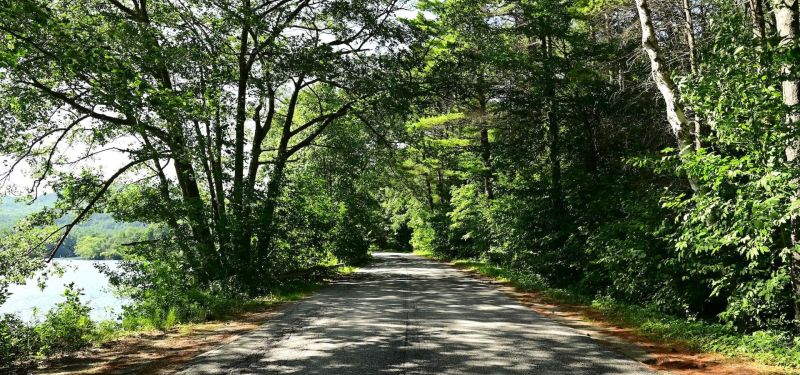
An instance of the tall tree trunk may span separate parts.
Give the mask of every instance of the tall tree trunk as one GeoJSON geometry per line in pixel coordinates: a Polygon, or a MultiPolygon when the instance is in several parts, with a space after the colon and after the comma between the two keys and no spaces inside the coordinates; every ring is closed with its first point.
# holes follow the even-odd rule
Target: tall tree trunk
{"type": "Polygon", "coordinates": [[[559,215],[563,212],[563,197],[561,177],[561,162],[560,155],[561,147],[560,130],[558,121],[554,118],[555,108],[555,85],[552,81],[554,74],[551,70],[552,65],[550,61],[552,52],[550,43],[551,39],[547,36],[541,36],[541,43],[542,54],[546,73],[549,78],[546,81],[544,89],[544,118],[548,131],[548,135],[550,143],[549,158],[551,171],[551,180],[550,193],[551,203],[554,214],[559,215]]]}
{"type": "Polygon", "coordinates": [[[591,111],[587,110],[582,111],[582,122],[585,137],[587,142],[590,144],[586,147],[583,147],[583,156],[585,168],[594,176],[597,176],[599,169],[599,153],[597,143],[597,137],[595,128],[596,118],[594,108],[591,111]]]}
{"type": "MultiPolygon", "coordinates": [[[[211,144],[213,140],[209,139],[209,158],[214,185],[213,188],[216,191],[218,214],[217,232],[220,239],[219,245],[222,256],[227,257],[233,257],[236,255],[226,251],[231,249],[228,215],[226,209],[226,196],[223,183],[222,150],[223,142],[221,116],[219,105],[215,110],[213,147],[211,144]]],[[[211,133],[209,124],[206,123],[207,128],[206,133],[210,136],[211,133]]]]}
{"type": "MultiPolygon", "coordinates": [[[[692,153],[692,127],[687,119],[682,105],[681,105],[677,88],[663,64],[663,60],[652,21],[651,11],[647,0],[636,0],[637,7],[642,30],[642,45],[650,60],[653,78],[666,104],[667,119],[673,133],[677,140],[680,156],[687,156],[692,153]]],[[[695,192],[699,190],[697,182],[690,178],[689,182],[691,187],[695,192]]]]}
{"type": "Polygon", "coordinates": [[[243,196],[244,184],[244,148],[247,96],[247,92],[250,73],[248,61],[248,50],[250,29],[249,25],[250,7],[250,0],[244,0],[242,7],[242,12],[243,22],[239,38],[239,49],[237,57],[238,69],[237,95],[235,125],[234,156],[234,172],[232,202],[234,210],[238,213],[241,209],[243,196]]]}
{"type": "Polygon", "coordinates": [[[549,158],[551,170],[551,202],[554,213],[559,214],[563,212],[563,196],[561,176],[562,172],[561,168],[560,151],[561,147],[560,143],[560,131],[558,123],[553,117],[552,108],[547,110],[546,119],[550,141],[550,149],[549,158]]]}
{"type": "Polygon", "coordinates": [[[245,129],[248,89],[250,74],[249,51],[250,19],[250,0],[243,0],[241,15],[243,20],[239,38],[239,50],[237,55],[238,73],[235,120],[233,182],[230,206],[232,210],[232,246],[242,268],[240,273],[244,274],[245,283],[252,283],[248,278],[254,273],[248,268],[252,267],[252,249],[250,228],[252,224],[244,206],[244,195],[246,191],[244,179],[245,171],[244,163],[245,129]]]}
{"type": "Polygon", "coordinates": [[[431,176],[427,174],[425,176],[427,199],[430,210],[433,211],[435,205],[434,204],[433,192],[431,184],[431,176]]]}
{"type": "Polygon", "coordinates": [[[184,161],[180,155],[177,155],[174,160],[174,167],[179,185],[186,205],[189,224],[196,242],[198,253],[201,254],[204,260],[202,267],[199,271],[201,277],[207,280],[211,280],[215,278],[221,270],[221,265],[215,249],[213,238],[205,215],[205,209],[200,192],[199,186],[195,178],[196,174],[191,164],[184,161]]]}
{"type": "Polygon", "coordinates": [[[685,20],[684,25],[689,55],[690,69],[693,74],[696,74],[698,70],[697,64],[697,54],[695,40],[694,22],[690,0],[683,0],[683,7],[685,20]]]}
{"type": "Polygon", "coordinates": [[[494,199],[494,192],[492,179],[491,152],[491,147],[488,134],[488,130],[484,122],[480,131],[481,153],[484,170],[484,192],[487,198],[490,200],[494,199]]]}
{"type": "MultiPolygon", "coordinates": [[[[693,75],[697,74],[699,70],[698,63],[698,55],[695,42],[695,25],[692,11],[691,0],[683,0],[684,20],[685,31],[689,56],[690,70],[693,75]]],[[[702,129],[701,122],[698,114],[695,112],[693,117],[694,139],[694,146],[697,151],[703,146],[701,145],[702,129]]]]}
{"type": "Polygon", "coordinates": [[[261,214],[260,226],[257,246],[253,269],[258,272],[259,267],[267,266],[265,263],[273,245],[275,233],[275,215],[284,183],[283,183],[287,161],[284,151],[279,153],[275,160],[267,185],[267,190],[263,208],[261,214]]]}
{"type": "Polygon", "coordinates": [[[480,135],[481,157],[484,168],[483,174],[484,186],[484,192],[487,198],[490,200],[494,199],[493,178],[493,174],[491,162],[491,145],[489,139],[488,128],[488,124],[486,120],[487,112],[487,108],[485,96],[482,93],[479,98],[480,104],[479,112],[480,120],[480,135]]]}
{"type": "Polygon", "coordinates": [[[764,16],[762,0],[748,0],[749,11],[751,18],[753,33],[754,37],[764,41],[766,34],[766,25],[764,16]]]}
{"type": "MultiPolygon", "coordinates": [[[[790,48],[798,42],[798,0],[773,0],[777,31],[781,38],[780,47],[790,48]]],[[[787,116],[786,120],[789,127],[794,127],[800,124],[800,112],[798,108],[800,104],[800,82],[796,79],[792,79],[791,75],[799,66],[788,61],[781,68],[782,75],[786,77],[782,82],[783,101],[790,112],[787,116]]],[[[792,250],[790,260],[790,273],[795,299],[794,304],[795,320],[800,322],[800,252],[797,245],[800,240],[800,218],[793,217],[791,221],[791,238],[792,250]]],[[[789,164],[795,164],[798,154],[798,141],[794,140],[786,150],[786,157],[789,164]]]]}
{"type": "Polygon", "coordinates": [[[263,120],[258,107],[253,119],[256,127],[251,150],[250,159],[246,183],[247,198],[245,197],[246,204],[255,188],[258,171],[261,164],[259,161],[262,153],[262,143],[271,129],[276,109],[275,104],[275,91],[270,89],[268,92],[269,97],[268,101],[267,116],[263,120]]]}

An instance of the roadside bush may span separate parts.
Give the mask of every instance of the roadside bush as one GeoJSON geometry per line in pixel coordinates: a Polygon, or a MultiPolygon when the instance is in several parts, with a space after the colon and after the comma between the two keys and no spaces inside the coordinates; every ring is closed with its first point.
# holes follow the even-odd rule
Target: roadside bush
{"type": "Polygon", "coordinates": [[[472,183],[452,188],[452,211],[447,213],[449,220],[451,251],[453,256],[461,258],[477,258],[489,251],[491,234],[489,230],[487,215],[489,204],[476,184],[472,183]]]}
{"type": "MultiPolygon", "coordinates": [[[[121,324],[123,330],[129,331],[159,329],[166,330],[180,323],[199,322],[224,314],[228,306],[236,305],[235,301],[242,298],[231,285],[227,286],[217,282],[202,286],[183,270],[184,265],[177,255],[172,255],[166,249],[163,255],[158,255],[162,259],[150,260],[139,258],[122,262],[117,270],[105,270],[111,283],[122,291],[136,303],[124,307],[121,324]]],[[[151,247],[152,251],[163,251],[158,247],[151,247]]]]}
{"type": "Polygon", "coordinates": [[[43,355],[62,354],[79,350],[88,346],[91,342],[96,324],[91,319],[89,315],[91,308],[79,299],[82,294],[81,289],[75,289],[71,283],[64,292],[66,300],[59,303],[45,315],[45,320],[34,328],[41,343],[39,354],[43,355]]]}
{"type": "Polygon", "coordinates": [[[102,324],[106,327],[99,331],[96,324],[89,317],[90,307],[80,300],[82,293],[80,289],[75,289],[71,283],[64,292],[65,301],[59,303],[45,314],[44,320],[38,323],[26,323],[15,315],[5,314],[0,317],[0,371],[23,370],[39,358],[72,352],[85,348],[101,335],[108,335],[108,324],[102,324]]]}
{"type": "Polygon", "coordinates": [[[40,340],[34,328],[26,324],[15,315],[7,314],[3,314],[0,318],[0,370],[15,365],[23,364],[35,356],[40,346],[40,340]]]}

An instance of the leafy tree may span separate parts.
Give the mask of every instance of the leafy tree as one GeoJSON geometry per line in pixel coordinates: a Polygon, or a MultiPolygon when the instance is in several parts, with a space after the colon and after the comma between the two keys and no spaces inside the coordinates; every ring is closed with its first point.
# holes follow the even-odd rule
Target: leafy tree
{"type": "Polygon", "coordinates": [[[287,166],[331,126],[353,112],[363,111],[386,92],[387,70],[402,58],[402,48],[397,48],[405,29],[392,15],[403,5],[395,1],[286,1],[273,4],[245,1],[221,4],[198,1],[167,2],[140,0],[128,2],[86,0],[78,3],[27,0],[5,2],[0,13],[2,88],[3,139],[0,148],[15,158],[12,166],[24,161],[34,166],[34,188],[47,183],[61,195],[54,209],[61,214],[71,213],[72,220],[61,226],[56,248],[91,213],[109,209],[125,213],[125,220],[169,225],[189,264],[203,282],[232,278],[236,284],[253,288],[267,267],[275,242],[277,206],[285,186],[287,166]],[[81,169],[79,160],[66,153],[69,144],[84,145],[87,155],[102,155],[108,148],[127,155],[128,163],[108,175],[81,169]],[[136,179],[135,188],[119,190],[113,186],[136,179]],[[124,140],[132,145],[124,149],[113,145],[124,140]],[[58,167],[75,165],[71,173],[58,167]],[[127,198],[108,200],[119,193],[127,198]]]}

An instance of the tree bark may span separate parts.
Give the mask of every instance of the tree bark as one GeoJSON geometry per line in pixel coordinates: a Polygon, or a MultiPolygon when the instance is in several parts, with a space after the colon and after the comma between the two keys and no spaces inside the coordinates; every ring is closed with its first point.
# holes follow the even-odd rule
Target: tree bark
{"type": "Polygon", "coordinates": [[[553,118],[552,111],[548,110],[546,114],[546,120],[550,141],[550,149],[549,158],[551,169],[551,194],[552,208],[556,214],[560,214],[563,210],[563,190],[562,192],[560,149],[560,130],[557,122],[553,118]]]}
{"type": "MultiPolygon", "coordinates": [[[[677,140],[680,157],[688,156],[692,151],[692,128],[685,114],[683,107],[680,102],[679,94],[677,88],[663,64],[663,60],[652,21],[651,11],[647,0],[636,0],[637,7],[642,30],[642,45],[650,60],[653,78],[666,104],[667,119],[673,133],[677,140]]],[[[697,192],[699,188],[697,182],[690,178],[689,183],[693,191],[697,192]]]]}
{"type": "MultiPolygon", "coordinates": [[[[285,152],[280,151],[275,160],[270,178],[267,184],[267,190],[263,208],[260,217],[260,226],[259,230],[260,234],[257,239],[256,252],[255,259],[252,260],[251,272],[257,272],[249,277],[253,277],[264,268],[268,266],[267,259],[273,245],[273,241],[275,236],[275,215],[280,197],[283,187],[285,169],[287,162],[285,152]]],[[[257,292],[257,283],[250,281],[251,293],[257,292]]]]}
{"type": "Polygon", "coordinates": [[[748,0],[748,4],[750,13],[754,37],[763,40],[766,35],[766,25],[764,16],[762,0],[748,0]]]}
{"type": "Polygon", "coordinates": [[[494,192],[492,178],[491,153],[491,147],[488,134],[488,130],[483,123],[482,129],[480,130],[481,150],[482,161],[484,166],[484,192],[487,198],[490,200],[494,199],[494,192]]]}
{"type": "Polygon", "coordinates": [[[693,74],[696,74],[698,70],[697,61],[697,55],[695,43],[694,27],[694,23],[691,4],[690,5],[690,0],[683,0],[683,6],[685,21],[684,25],[689,55],[690,69],[693,74]]]}
{"type": "Polygon", "coordinates": [[[483,174],[484,186],[484,192],[487,198],[490,200],[494,199],[493,178],[493,174],[491,162],[491,145],[489,140],[488,125],[486,121],[487,109],[485,96],[481,94],[479,99],[480,103],[480,119],[479,123],[480,129],[480,135],[481,157],[484,168],[483,174]]]}
{"type": "MultiPolygon", "coordinates": [[[[789,48],[798,42],[798,0],[773,0],[777,31],[781,39],[779,46],[785,48],[789,48]]],[[[785,77],[782,83],[783,102],[789,110],[786,120],[790,129],[800,124],[800,113],[797,108],[800,104],[800,81],[791,78],[791,73],[797,69],[797,65],[787,61],[781,68],[781,75],[785,77]]],[[[791,255],[789,261],[791,281],[795,298],[794,303],[795,320],[800,324],[800,252],[798,248],[798,242],[800,242],[800,218],[792,217],[791,222],[791,255]]],[[[795,163],[798,155],[798,141],[793,139],[791,143],[786,149],[786,159],[790,165],[795,163]]]]}
{"type": "Polygon", "coordinates": [[[232,212],[232,246],[242,267],[246,269],[244,273],[248,278],[252,273],[246,270],[252,265],[251,254],[252,250],[249,219],[243,202],[245,192],[244,173],[244,159],[245,129],[248,87],[250,75],[249,53],[248,52],[250,28],[250,0],[244,0],[241,11],[243,20],[239,38],[239,50],[237,56],[238,72],[234,140],[234,158],[232,195],[230,205],[232,212]]]}
{"type": "MultiPolygon", "coordinates": [[[[229,257],[233,255],[228,252],[231,248],[228,218],[226,207],[226,195],[223,183],[224,182],[222,160],[223,134],[221,115],[219,106],[215,110],[213,147],[211,144],[213,140],[209,139],[209,158],[214,185],[212,189],[216,190],[218,214],[217,232],[220,239],[220,250],[223,255],[229,257]]],[[[210,138],[211,133],[210,127],[206,131],[210,138]]]]}
{"type": "Polygon", "coordinates": [[[196,173],[191,165],[182,159],[181,155],[177,155],[174,159],[174,167],[186,206],[189,219],[189,225],[195,238],[198,253],[202,254],[207,261],[200,270],[201,276],[209,280],[213,279],[216,273],[220,271],[220,265],[218,255],[216,252],[212,235],[205,216],[205,209],[198,184],[195,178],[196,173]]]}
{"type": "Polygon", "coordinates": [[[434,203],[433,192],[430,179],[432,179],[430,175],[426,174],[425,176],[427,199],[429,207],[429,208],[432,212],[434,208],[434,203]]]}
{"type": "MultiPolygon", "coordinates": [[[[234,210],[238,213],[242,209],[244,184],[244,147],[247,95],[248,84],[250,75],[250,71],[248,61],[249,30],[250,0],[244,0],[242,12],[243,22],[239,39],[239,51],[237,57],[238,69],[237,95],[235,125],[234,156],[234,172],[232,201],[234,210]]],[[[237,220],[241,220],[241,215],[237,214],[237,220]]],[[[237,223],[240,226],[244,223],[237,223]]]]}
{"type": "MultiPolygon", "coordinates": [[[[691,0],[683,0],[683,6],[685,22],[684,24],[689,56],[690,70],[693,75],[697,75],[699,71],[698,60],[698,55],[695,42],[695,25],[692,11],[691,0]]],[[[693,117],[694,119],[693,124],[694,134],[693,132],[694,148],[697,150],[701,149],[702,125],[698,114],[695,112],[693,117]]]]}
{"type": "Polygon", "coordinates": [[[550,78],[546,81],[544,89],[544,119],[547,127],[550,144],[549,156],[551,177],[550,195],[553,212],[558,217],[563,211],[563,195],[561,177],[561,160],[560,156],[561,146],[560,128],[558,121],[554,119],[555,107],[555,99],[556,89],[553,81],[554,75],[550,61],[551,57],[551,39],[547,36],[541,36],[541,43],[542,54],[546,73],[550,78]]]}

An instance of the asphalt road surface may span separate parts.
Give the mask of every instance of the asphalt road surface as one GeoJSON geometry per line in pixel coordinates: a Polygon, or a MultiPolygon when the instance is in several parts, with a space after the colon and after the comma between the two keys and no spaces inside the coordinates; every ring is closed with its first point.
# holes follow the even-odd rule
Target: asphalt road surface
{"type": "Polygon", "coordinates": [[[307,299],[290,305],[259,329],[197,357],[181,373],[188,374],[468,374],[570,374],[652,374],[644,365],[603,348],[588,337],[533,312],[484,282],[470,278],[447,266],[408,254],[376,253],[372,264],[362,269],[351,279],[335,283],[307,299]]]}

